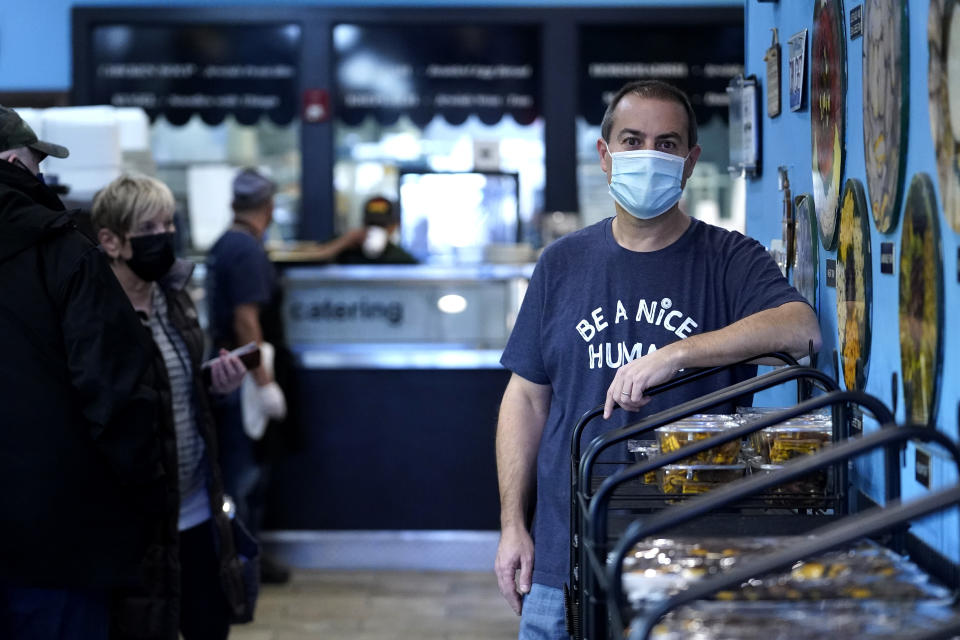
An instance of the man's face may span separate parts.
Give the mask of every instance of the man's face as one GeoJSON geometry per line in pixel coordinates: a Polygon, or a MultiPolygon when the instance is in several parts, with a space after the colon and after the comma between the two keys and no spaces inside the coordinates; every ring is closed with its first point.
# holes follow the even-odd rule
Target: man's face
{"type": "Polygon", "coordinates": [[[684,106],[674,101],[641,97],[635,94],[626,94],[615,107],[610,139],[606,145],[601,138],[597,143],[602,168],[610,183],[612,163],[609,152],[640,150],[653,150],[687,158],[682,184],[689,178],[700,154],[700,147],[696,144],[691,150],[688,139],[688,119],[684,106]]]}

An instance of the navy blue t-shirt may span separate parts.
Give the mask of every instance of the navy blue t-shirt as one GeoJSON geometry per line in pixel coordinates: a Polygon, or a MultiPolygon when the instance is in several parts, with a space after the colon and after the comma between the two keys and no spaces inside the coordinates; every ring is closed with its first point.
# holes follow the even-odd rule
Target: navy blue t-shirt
{"type": "MultiPolygon", "coordinates": [[[[256,304],[260,306],[262,316],[265,309],[275,303],[279,291],[277,274],[260,241],[249,233],[232,229],[224,233],[209,251],[207,259],[207,287],[209,319],[211,339],[215,348],[223,347],[232,348],[238,346],[234,330],[234,309],[242,304],[256,304]]],[[[266,340],[271,341],[267,327],[263,326],[266,340]]]]}
{"type": "MultiPolygon", "coordinates": [[[[619,366],[690,335],[717,330],[751,314],[804,298],[785,280],[775,262],[756,240],[695,220],[674,244],[654,252],[633,252],[616,244],[610,218],[559,239],[545,249],[535,269],[501,362],[506,368],[532,382],[552,386],[551,403],[537,458],[537,501],[532,535],[535,541],[534,582],[557,588],[569,579],[569,464],[571,432],[582,413],[604,402],[606,392],[619,366]]],[[[598,418],[590,423],[582,439],[583,447],[599,434],[743,379],[756,367],[707,378],[655,397],[640,413],[616,410],[608,422],[598,418]]]]}

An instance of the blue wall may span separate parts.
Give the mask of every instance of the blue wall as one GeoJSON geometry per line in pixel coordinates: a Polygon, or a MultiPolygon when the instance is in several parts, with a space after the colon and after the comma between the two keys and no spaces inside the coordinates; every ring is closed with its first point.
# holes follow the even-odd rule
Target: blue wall
{"type": "Polygon", "coordinates": [[[71,0],[35,0],[31,2],[4,0],[0,18],[0,91],[68,90],[71,82],[70,14],[73,6],[121,6],[128,7],[175,6],[179,7],[200,6],[336,6],[367,7],[450,7],[454,6],[503,7],[523,6],[530,7],[591,7],[686,6],[741,6],[743,2],[735,0],[528,0],[521,2],[514,0],[474,0],[470,2],[456,2],[448,0],[343,0],[332,2],[324,0],[286,0],[281,3],[258,0],[100,0],[94,2],[75,2],[71,0]],[[38,42],[36,33],[44,33],[43,42],[38,42]]]}
{"type": "MultiPolygon", "coordinates": [[[[777,189],[777,165],[788,165],[793,194],[812,193],[810,118],[809,99],[803,111],[790,112],[787,103],[787,38],[803,29],[808,29],[808,57],[813,28],[813,0],[770,3],[748,0],[746,8],[746,73],[755,74],[765,86],[765,64],[762,58],[771,41],[771,28],[778,27],[781,44],[783,108],[781,115],[771,120],[762,106],[763,174],[747,183],[747,227],[750,234],[768,245],[771,238],[780,237],[780,193],[777,189]]],[[[892,233],[880,234],[871,220],[873,263],[873,334],[866,391],[892,405],[891,374],[896,372],[901,381],[898,310],[899,257],[902,219],[892,233]],[[880,274],[880,242],[895,242],[894,275],[880,274]]],[[[908,0],[909,24],[909,118],[904,192],[913,176],[924,171],[939,183],[930,128],[927,82],[928,64],[927,25],[929,0],[908,0]]],[[[958,237],[940,214],[944,268],[945,332],[943,372],[937,413],[939,429],[956,439],[957,433],[960,368],[960,337],[953,329],[960,320],[960,287],[955,276],[958,237]]],[[[848,0],[845,4],[847,62],[846,127],[844,181],[852,176],[866,184],[862,121],[862,72],[863,38],[849,40],[849,9],[861,3],[848,0]]],[[[836,251],[824,252],[820,246],[820,322],[825,341],[820,360],[821,368],[830,372],[829,355],[837,346],[836,291],[824,286],[826,257],[837,259],[836,251]]],[[[958,521],[955,513],[927,518],[915,528],[918,536],[939,551],[957,561],[958,521]]],[[[880,456],[858,461],[858,484],[878,501],[884,488],[880,456]]],[[[914,479],[914,451],[910,448],[902,472],[902,491],[905,499],[925,490],[914,479]]],[[[943,458],[933,458],[933,486],[956,483],[957,477],[943,458]]],[[[897,419],[904,420],[901,383],[897,419]]],[[[805,94],[809,98],[809,58],[805,94]]]]}

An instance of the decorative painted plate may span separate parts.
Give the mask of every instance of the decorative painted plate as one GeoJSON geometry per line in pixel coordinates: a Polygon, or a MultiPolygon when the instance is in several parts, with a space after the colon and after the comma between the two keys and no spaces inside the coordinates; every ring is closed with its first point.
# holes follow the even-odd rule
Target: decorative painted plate
{"type": "Polygon", "coordinates": [[[792,284],[807,300],[816,311],[818,311],[817,297],[819,260],[818,255],[818,242],[816,217],[812,197],[805,195],[797,197],[795,207],[794,262],[792,270],[792,284]]]}
{"type": "Polygon", "coordinates": [[[936,153],[941,200],[946,220],[955,231],[960,232],[960,152],[960,88],[960,40],[960,2],[956,0],[931,0],[928,21],[929,66],[928,71],[928,82],[931,131],[936,153]]]}
{"type": "Polygon", "coordinates": [[[832,250],[836,242],[837,216],[844,156],[844,146],[846,71],[844,24],[844,14],[841,0],[815,0],[814,25],[811,49],[811,124],[813,192],[821,240],[825,249],[832,250]]]}
{"type": "Polygon", "coordinates": [[[942,362],[943,318],[943,276],[942,251],[937,207],[933,181],[929,175],[921,173],[913,177],[906,198],[901,243],[899,287],[899,320],[901,363],[906,419],[910,422],[923,425],[934,425],[942,362]]]}
{"type": "Polygon", "coordinates": [[[863,390],[866,380],[871,339],[872,291],[872,256],[869,217],[862,183],[855,179],[848,179],[845,186],[840,211],[838,251],[836,273],[836,295],[841,367],[846,388],[863,390]]]}
{"type": "Polygon", "coordinates": [[[878,231],[888,233],[896,227],[903,181],[907,143],[909,104],[908,94],[909,80],[908,18],[906,0],[867,0],[864,7],[865,25],[863,48],[863,113],[866,178],[872,215],[878,231]]]}

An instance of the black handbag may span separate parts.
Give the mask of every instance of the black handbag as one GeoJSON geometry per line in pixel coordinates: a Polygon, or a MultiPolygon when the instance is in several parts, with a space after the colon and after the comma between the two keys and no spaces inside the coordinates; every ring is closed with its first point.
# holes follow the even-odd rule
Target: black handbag
{"type": "Polygon", "coordinates": [[[230,623],[237,624],[253,621],[260,583],[260,561],[261,549],[259,544],[239,518],[235,516],[232,504],[228,502],[224,511],[215,515],[220,533],[220,576],[226,599],[230,607],[230,623]]]}

